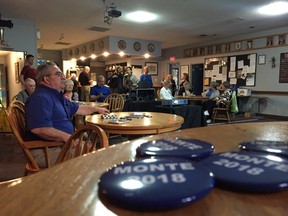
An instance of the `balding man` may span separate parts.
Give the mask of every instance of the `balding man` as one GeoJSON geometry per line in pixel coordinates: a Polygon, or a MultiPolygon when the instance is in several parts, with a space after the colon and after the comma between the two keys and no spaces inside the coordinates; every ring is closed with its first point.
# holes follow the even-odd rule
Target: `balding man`
{"type": "Polygon", "coordinates": [[[91,80],[90,75],[90,68],[89,66],[85,66],[84,69],[84,71],[80,73],[78,80],[80,82],[81,88],[81,100],[87,102],[89,101],[90,87],[91,83],[92,85],[93,80],[91,80]]]}
{"type": "Polygon", "coordinates": [[[90,101],[96,102],[94,101],[100,102],[104,102],[105,99],[111,92],[109,87],[105,85],[105,80],[104,76],[100,75],[97,78],[97,85],[93,86],[90,91],[90,101]]]}
{"type": "MultiPolygon", "coordinates": [[[[32,95],[27,99],[25,107],[26,123],[26,140],[35,140],[40,139],[66,142],[70,136],[74,131],[72,120],[72,116],[76,114],[84,116],[96,112],[103,114],[107,114],[110,112],[105,108],[95,107],[87,105],[80,105],[68,100],[61,92],[62,87],[65,77],[62,72],[56,64],[49,62],[48,63],[38,66],[37,71],[37,77],[36,77],[38,86],[32,95]]],[[[33,153],[38,163],[45,167],[46,162],[42,149],[35,149],[33,153]]],[[[49,148],[51,155],[51,164],[55,163],[56,160],[60,151],[59,147],[49,148]]]]}

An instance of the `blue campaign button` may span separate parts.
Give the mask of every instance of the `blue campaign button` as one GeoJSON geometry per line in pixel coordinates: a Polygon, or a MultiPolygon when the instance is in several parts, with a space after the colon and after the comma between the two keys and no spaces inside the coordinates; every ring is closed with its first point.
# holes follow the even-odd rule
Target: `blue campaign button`
{"type": "Polygon", "coordinates": [[[214,155],[203,160],[198,163],[205,166],[214,174],[215,182],[216,186],[239,191],[244,192],[270,192],[282,190],[288,188],[288,160],[277,156],[258,152],[246,152],[226,152],[214,155]]]}
{"type": "Polygon", "coordinates": [[[279,141],[263,140],[256,140],[254,141],[246,141],[239,144],[239,148],[242,150],[249,151],[264,152],[281,156],[288,158],[288,143],[283,141],[279,141]]]}
{"type": "Polygon", "coordinates": [[[189,159],[200,159],[211,155],[214,151],[214,147],[212,144],[196,139],[183,139],[173,138],[169,139],[155,140],[145,143],[140,146],[136,149],[137,157],[157,156],[158,157],[175,157],[189,159]]]}
{"type": "Polygon", "coordinates": [[[158,159],[148,158],[150,159],[141,159],[136,161],[123,163],[112,168],[100,176],[99,185],[99,196],[115,204],[125,208],[146,211],[163,210],[175,208],[190,204],[203,197],[214,187],[214,181],[212,173],[205,167],[187,160],[175,158],[175,159],[158,158],[158,159]]]}

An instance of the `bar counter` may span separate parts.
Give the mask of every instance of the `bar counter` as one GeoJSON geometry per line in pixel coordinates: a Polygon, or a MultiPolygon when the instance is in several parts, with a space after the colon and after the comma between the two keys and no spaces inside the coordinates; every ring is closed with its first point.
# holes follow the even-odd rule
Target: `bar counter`
{"type": "Polygon", "coordinates": [[[172,138],[177,137],[190,139],[193,138],[200,139],[212,143],[215,147],[215,153],[227,151],[237,151],[239,142],[258,139],[267,140],[288,141],[288,122],[259,122],[257,123],[228,124],[181,130],[147,137],[118,144],[85,156],[74,159],[39,173],[27,177],[23,177],[21,183],[12,187],[1,189],[0,204],[0,215],[18,216],[45,215],[65,215],[90,216],[99,215],[103,216],[116,215],[159,215],[163,216],[168,215],[229,216],[241,215],[250,216],[282,216],[287,215],[287,210],[288,190],[272,193],[259,194],[245,193],[239,193],[223,189],[215,188],[206,196],[200,200],[184,207],[167,211],[149,212],[132,211],[115,206],[99,198],[98,193],[98,181],[102,173],[114,165],[126,161],[135,159],[135,149],[141,144],[149,140],[164,138],[172,138]]]}

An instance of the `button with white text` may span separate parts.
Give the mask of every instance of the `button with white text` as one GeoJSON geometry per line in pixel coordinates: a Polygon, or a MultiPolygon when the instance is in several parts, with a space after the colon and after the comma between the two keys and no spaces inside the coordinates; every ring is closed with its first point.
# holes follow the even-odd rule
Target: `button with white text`
{"type": "Polygon", "coordinates": [[[211,155],[214,150],[214,146],[207,142],[201,140],[195,139],[184,139],[172,138],[169,139],[154,140],[143,144],[136,149],[137,157],[157,156],[158,157],[173,157],[189,159],[200,159],[211,155]]]}
{"type": "Polygon", "coordinates": [[[288,158],[288,143],[283,141],[262,140],[261,140],[257,140],[253,141],[246,141],[239,144],[239,148],[242,150],[249,151],[264,152],[281,156],[288,158]]]}
{"type": "Polygon", "coordinates": [[[126,162],[120,165],[115,166],[102,175],[99,182],[99,196],[104,198],[117,205],[126,208],[144,211],[165,210],[184,206],[194,202],[205,196],[214,186],[214,181],[212,173],[206,168],[187,160],[179,159],[154,159],[151,158],[147,159],[143,159],[131,162],[126,162]]]}
{"type": "Polygon", "coordinates": [[[271,192],[286,189],[288,186],[288,160],[284,158],[278,157],[278,156],[255,152],[241,152],[226,152],[214,155],[203,160],[198,163],[207,167],[214,174],[215,182],[216,186],[243,192],[271,192]]]}

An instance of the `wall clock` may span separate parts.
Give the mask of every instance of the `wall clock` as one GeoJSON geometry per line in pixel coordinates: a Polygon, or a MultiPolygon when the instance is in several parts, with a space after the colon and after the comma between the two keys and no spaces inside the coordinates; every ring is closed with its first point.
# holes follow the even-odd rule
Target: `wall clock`
{"type": "Polygon", "coordinates": [[[135,42],[133,46],[134,46],[134,50],[136,51],[140,51],[141,49],[141,44],[139,42],[135,42]]]}
{"type": "Polygon", "coordinates": [[[150,52],[154,52],[155,51],[155,47],[153,43],[149,43],[148,46],[148,51],[150,52]]]}
{"type": "Polygon", "coordinates": [[[120,40],[118,43],[118,48],[122,50],[125,50],[126,48],[126,42],[124,40],[120,40]]]}

